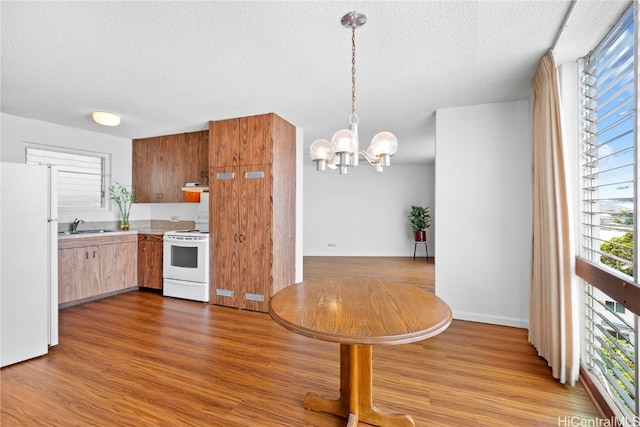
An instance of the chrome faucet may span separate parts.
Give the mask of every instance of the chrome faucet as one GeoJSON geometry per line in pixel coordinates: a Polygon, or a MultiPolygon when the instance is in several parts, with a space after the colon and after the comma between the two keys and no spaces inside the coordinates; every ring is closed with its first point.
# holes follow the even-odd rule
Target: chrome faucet
{"type": "Polygon", "coordinates": [[[71,231],[73,232],[77,231],[77,228],[79,224],[84,223],[84,221],[80,219],[76,218],[73,222],[72,224],[71,231]]]}

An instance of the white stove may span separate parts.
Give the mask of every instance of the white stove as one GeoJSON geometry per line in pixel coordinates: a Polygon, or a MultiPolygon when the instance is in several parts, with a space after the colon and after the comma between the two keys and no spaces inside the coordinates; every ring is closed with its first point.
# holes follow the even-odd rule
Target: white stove
{"type": "Polygon", "coordinates": [[[201,196],[200,203],[194,219],[195,229],[169,231],[164,234],[163,257],[163,296],[208,302],[210,298],[210,270],[209,219],[209,195],[206,191],[201,196]]]}
{"type": "Polygon", "coordinates": [[[209,301],[210,284],[209,232],[197,230],[177,230],[164,233],[163,258],[163,296],[206,302],[209,301]]]}

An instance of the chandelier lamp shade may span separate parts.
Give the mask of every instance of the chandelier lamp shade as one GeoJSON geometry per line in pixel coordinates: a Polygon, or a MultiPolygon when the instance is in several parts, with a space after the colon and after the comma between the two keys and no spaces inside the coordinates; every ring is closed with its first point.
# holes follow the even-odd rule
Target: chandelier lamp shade
{"type": "Polygon", "coordinates": [[[360,155],[372,166],[376,172],[382,172],[385,166],[389,166],[391,157],[397,152],[398,142],[395,135],[386,131],[380,132],[374,136],[367,150],[362,152],[359,148],[358,129],[359,119],[355,110],[356,98],[355,57],[355,30],[366,23],[367,19],[364,14],[357,12],[349,12],[341,18],[342,25],[352,29],[352,66],[351,70],[352,80],[351,113],[349,117],[349,128],[338,130],[333,136],[331,140],[319,139],[313,142],[310,147],[310,157],[316,164],[317,171],[325,171],[327,167],[334,169],[338,168],[341,174],[347,174],[350,167],[357,167],[360,155]]]}

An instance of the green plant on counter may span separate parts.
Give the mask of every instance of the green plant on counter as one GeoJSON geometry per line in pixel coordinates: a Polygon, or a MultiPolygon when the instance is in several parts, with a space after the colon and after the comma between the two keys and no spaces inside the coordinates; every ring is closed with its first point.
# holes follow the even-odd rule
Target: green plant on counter
{"type": "Polygon", "coordinates": [[[121,226],[123,230],[129,230],[129,216],[132,205],[135,200],[134,191],[133,189],[129,190],[124,186],[116,182],[109,188],[110,199],[114,200],[120,211],[122,218],[122,224],[121,226]]]}

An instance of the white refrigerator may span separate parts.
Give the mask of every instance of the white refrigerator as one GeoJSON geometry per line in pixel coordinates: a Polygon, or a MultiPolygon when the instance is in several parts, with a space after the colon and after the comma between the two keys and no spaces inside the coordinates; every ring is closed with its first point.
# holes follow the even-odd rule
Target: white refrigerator
{"type": "Polygon", "coordinates": [[[0,162],[0,361],[1,367],[46,354],[49,346],[58,345],[58,304],[57,215],[57,187],[55,167],[0,162]]]}

